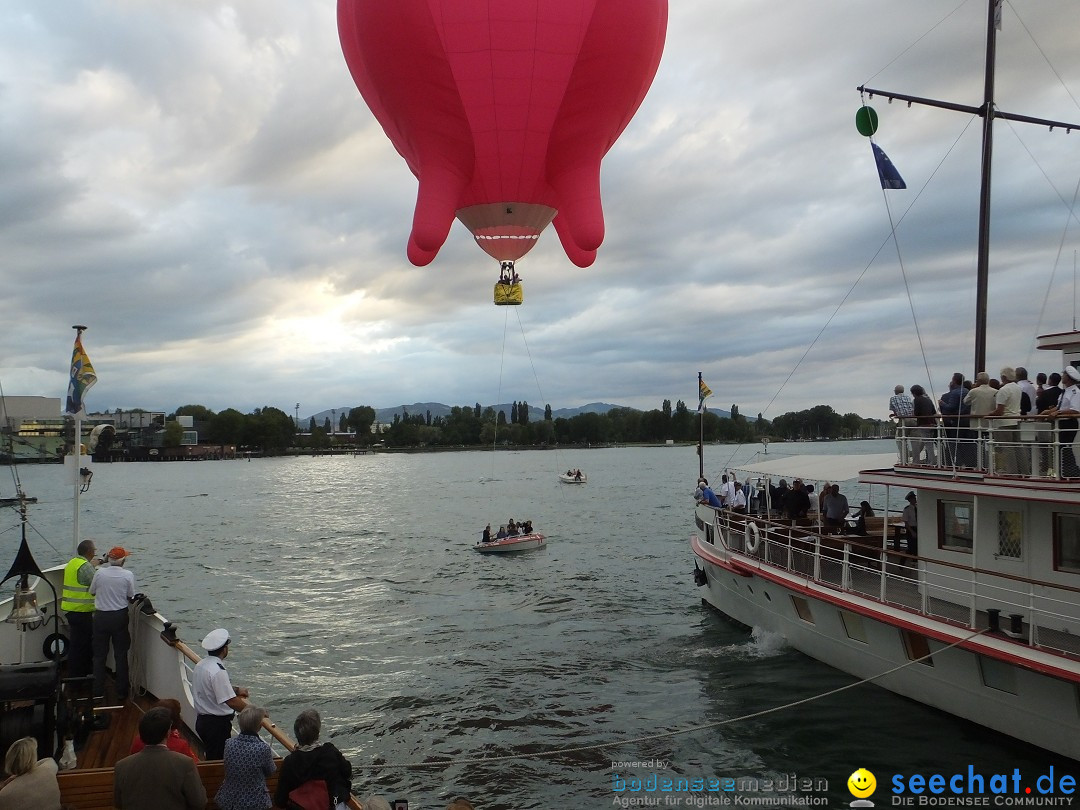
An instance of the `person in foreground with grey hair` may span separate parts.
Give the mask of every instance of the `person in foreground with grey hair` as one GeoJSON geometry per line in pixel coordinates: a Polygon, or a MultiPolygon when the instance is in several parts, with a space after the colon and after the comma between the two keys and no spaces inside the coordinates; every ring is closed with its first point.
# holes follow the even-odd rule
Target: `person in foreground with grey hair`
{"type": "Polygon", "coordinates": [[[239,736],[226,740],[223,759],[224,778],[215,799],[221,810],[267,810],[273,806],[265,780],[277,769],[270,746],[259,737],[262,722],[267,715],[263,708],[248,704],[238,715],[239,736]]]}
{"type": "Polygon", "coordinates": [[[352,765],[332,743],[320,743],[321,721],[319,713],[313,709],[306,709],[298,715],[293,726],[297,747],[284,759],[275,796],[275,804],[280,807],[288,807],[289,795],[306,783],[315,780],[324,780],[330,798],[340,810],[344,810],[351,794],[352,765]]]}

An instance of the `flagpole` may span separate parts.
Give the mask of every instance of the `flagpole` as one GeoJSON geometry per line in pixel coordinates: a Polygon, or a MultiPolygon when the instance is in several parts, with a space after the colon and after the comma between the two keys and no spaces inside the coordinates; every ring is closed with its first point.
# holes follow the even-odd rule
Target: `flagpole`
{"type": "MultiPolygon", "coordinates": [[[[80,541],[79,533],[81,478],[80,472],[81,458],[81,437],[83,408],[81,403],[79,409],[74,415],[74,434],[73,449],[74,463],[73,474],[74,486],[73,509],[73,553],[77,553],[78,546],[80,541]]],[[[88,328],[83,325],[75,325],[71,327],[77,331],[76,341],[80,341],[82,332],[88,328]]]]}
{"type": "MultiPolygon", "coordinates": [[[[697,453],[699,458],[699,478],[704,477],[703,442],[703,418],[704,414],[703,401],[699,403],[698,413],[699,417],[699,440],[697,449],[697,453]]],[[[699,371],[698,375],[699,387],[699,393],[703,387],[702,372],[699,371]]]]}

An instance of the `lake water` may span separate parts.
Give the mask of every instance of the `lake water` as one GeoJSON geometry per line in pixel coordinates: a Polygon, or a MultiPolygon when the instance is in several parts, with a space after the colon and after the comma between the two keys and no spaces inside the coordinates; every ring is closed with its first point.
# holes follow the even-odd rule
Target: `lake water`
{"type": "MultiPolygon", "coordinates": [[[[409,798],[411,810],[442,808],[455,795],[468,796],[481,808],[611,807],[626,778],[731,777],[825,779],[829,806],[848,805],[847,776],[860,766],[882,774],[1004,772],[1076,771],[1076,763],[1063,762],[870,685],[751,720],[741,718],[850,684],[851,679],[784,647],[780,639],[754,637],[703,606],[692,578],[692,497],[699,464],[693,446],[532,452],[463,452],[158,464],[96,465],[91,490],[82,497],[81,536],[134,551],[129,567],[158,610],[178,624],[181,638],[196,647],[203,634],[220,625],[231,631],[230,674],[288,730],[298,710],[316,706],[324,718],[324,732],[355,764],[354,792],[409,798]],[[511,517],[530,520],[549,538],[546,549],[511,557],[481,556],[470,549],[486,521],[496,526],[511,517]],[[573,466],[589,474],[586,486],[561,485],[556,476],[573,466]],[[432,759],[456,760],[436,767],[400,767],[432,759]]],[[[20,466],[17,471],[28,494],[41,500],[32,510],[31,546],[43,567],[70,557],[71,490],[58,466],[20,466]]],[[[896,446],[888,441],[771,446],[769,457],[785,452],[886,452],[896,446]]],[[[761,448],[706,447],[706,475],[749,458],[761,448]]],[[[3,510],[0,559],[11,559],[18,541],[15,512],[3,510]]],[[[707,790],[694,801],[687,792],[670,792],[668,806],[709,806],[707,790]]],[[[864,496],[845,486],[853,504],[864,496]]]]}

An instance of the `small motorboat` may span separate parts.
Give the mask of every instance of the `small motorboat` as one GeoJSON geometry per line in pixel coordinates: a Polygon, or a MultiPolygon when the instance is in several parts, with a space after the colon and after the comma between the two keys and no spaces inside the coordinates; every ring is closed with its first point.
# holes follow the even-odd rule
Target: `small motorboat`
{"type": "Polygon", "coordinates": [[[483,553],[511,553],[528,551],[544,547],[545,539],[542,534],[534,532],[529,534],[512,536],[496,539],[489,542],[480,542],[473,546],[474,550],[483,553]]]}
{"type": "Polygon", "coordinates": [[[587,475],[579,470],[574,470],[576,471],[559,474],[559,478],[563,483],[574,484],[582,484],[587,483],[587,475]]]}

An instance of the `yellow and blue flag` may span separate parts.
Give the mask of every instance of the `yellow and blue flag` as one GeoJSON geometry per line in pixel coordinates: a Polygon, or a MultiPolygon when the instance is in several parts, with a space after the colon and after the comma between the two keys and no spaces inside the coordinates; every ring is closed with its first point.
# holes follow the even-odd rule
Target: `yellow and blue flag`
{"type": "Polygon", "coordinates": [[[82,345],[81,334],[76,336],[72,356],[70,378],[65,413],[76,415],[85,409],[84,396],[87,390],[96,383],[97,377],[91,362],[82,345]]]}
{"type": "Polygon", "coordinates": [[[713,393],[700,376],[699,377],[699,412],[703,412],[707,411],[705,404],[705,399],[713,393]]]}

